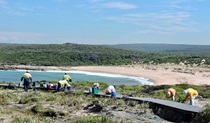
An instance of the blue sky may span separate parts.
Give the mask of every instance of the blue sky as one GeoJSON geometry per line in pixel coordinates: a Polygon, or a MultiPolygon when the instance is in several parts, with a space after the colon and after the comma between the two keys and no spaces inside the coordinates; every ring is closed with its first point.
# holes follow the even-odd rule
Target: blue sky
{"type": "Polygon", "coordinates": [[[118,44],[141,43],[152,43],[179,44],[210,45],[210,1],[208,0],[0,0],[0,43],[11,43],[50,44],[74,43],[81,44],[118,44]]]}

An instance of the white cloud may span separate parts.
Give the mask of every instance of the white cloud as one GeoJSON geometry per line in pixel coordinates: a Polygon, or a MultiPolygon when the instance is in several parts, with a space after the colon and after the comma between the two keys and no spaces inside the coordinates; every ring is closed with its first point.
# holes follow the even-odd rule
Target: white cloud
{"type": "Polygon", "coordinates": [[[0,42],[6,42],[8,41],[14,43],[18,42],[23,43],[27,43],[29,40],[29,43],[31,39],[33,39],[41,37],[47,36],[47,35],[39,33],[22,32],[21,32],[0,32],[0,42]],[[25,41],[27,42],[24,42],[25,41]]]}
{"type": "Polygon", "coordinates": [[[120,9],[124,10],[137,8],[137,6],[131,4],[119,2],[112,2],[108,3],[103,3],[102,6],[106,8],[120,9]]]}
{"type": "Polygon", "coordinates": [[[91,3],[95,3],[102,2],[104,0],[91,0],[91,3]]]}

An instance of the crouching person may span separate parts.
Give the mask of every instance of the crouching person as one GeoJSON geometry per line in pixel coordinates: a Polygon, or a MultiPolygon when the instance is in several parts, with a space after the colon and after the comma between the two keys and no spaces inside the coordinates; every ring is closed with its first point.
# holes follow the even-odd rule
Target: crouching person
{"type": "Polygon", "coordinates": [[[169,98],[173,99],[171,100],[174,101],[175,101],[175,98],[176,90],[172,88],[169,88],[166,93],[166,97],[169,98]]]}
{"type": "Polygon", "coordinates": [[[99,83],[94,83],[90,89],[89,87],[89,92],[95,94],[99,93],[99,83]]]}
{"type": "Polygon", "coordinates": [[[116,90],[116,86],[114,85],[115,86],[111,85],[109,86],[105,89],[105,94],[107,95],[111,95],[111,97],[116,97],[117,94],[115,88],[116,90]]]}
{"type": "Polygon", "coordinates": [[[195,99],[198,95],[198,92],[195,90],[191,88],[187,88],[189,89],[183,91],[183,93],[185,97],[185,100],[184,98],[183,102],[187,100],[190,100],[190,105],[195,106],[195,99]]]}
{"type": "Polygon", "coordinates": [[[65,80],[61,80],[58,82],[58,86],[57,90],[59,90],[63,89],[64,91],[69,90],[71,89],[71,85],[65,80]]]}

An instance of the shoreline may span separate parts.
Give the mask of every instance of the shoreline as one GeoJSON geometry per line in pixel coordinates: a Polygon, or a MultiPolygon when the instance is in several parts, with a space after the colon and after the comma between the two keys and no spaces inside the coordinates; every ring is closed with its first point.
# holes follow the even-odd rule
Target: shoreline
{"type": "Polygon", "coordinates": [[[74,66],[70,67],[66,66],[39,66],[19,65],[3,65],[5,66],[0,68],[3,70],[15,69],[32,70],[39,70],[44,71],[48,70],[55,71],[67,71],[74,70],[90,72],[98,72],[105,73],[118,74],[130,76],[141,77],[151,80],[154,84],[155,85],[163,85],[168,84],[166,85],[175,84],[179,84],[184,83],[198,85],[210,85],[210,82],[207,81],[210,80],[210,68],[206,68],[190,67],[174,65],[170,65],[164,64],[166,65],[138,65],[118,66],[74,66]]]}

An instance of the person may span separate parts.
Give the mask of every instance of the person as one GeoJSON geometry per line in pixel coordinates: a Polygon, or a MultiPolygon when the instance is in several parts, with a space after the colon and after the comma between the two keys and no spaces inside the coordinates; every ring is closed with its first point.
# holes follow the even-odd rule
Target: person
{"type": "Polygon", "coordinates": [[[198,92],[195,90],[191,88],[189,88],[185,90],[184,89],[183,93],[185,97],[186,98],[182,101],[190,100],[190,105],[195,106],[195,99],[198,95],[198,92]]]}
{"type": "Polygon", "coordinates": [[[71,85],[65,80],[61,80],[58,82],[58,86],[57,90],[61,90],[59,89],[64,88],[64,91],[68,89],[69,91],[71,89],[71,85]]]}
{"type": "Polygon", "coordinates": [[[27,93],[30,83],[31,81],[32,83],[32,77],[30,73],[31,72],[27,70],[23,75],[21,78],[21,81],[25,81],[23,83],[24,89],[27,93]]]}
{"type": "Polygon", "coordinates": [[[66,80],[68,82],[72,82],[72,80],[70,76],[69,77],[68,73],[64,73],[63,80],[66,80]]]}
{"type": "Polygon", "coordinates": [[[115,97],[116,95],[116,89],[115,91],[116,87],[115,85],[113,86],[114,85],[109,85],[105,90],[105,94],[110,95],[111,93],[111,97],[115,97]]]}
{"type": "Polygon", "coordinates": [[[32,84],[33,91],[35,92],[36,90],[36,84],[35,80],[32,84]]]}
{"type": "Polygon", "coordinates": [[[89,92],[92,93],[94,93],[94,90],[99,90],[99,83],[94,83],[90,89],[89,87],[89,92]]]}
{"type": "Polygon", "coordinates": [[[96,88],[99,89],[99,83],[94,83],[92,86],[92,88],[96,88]]]}
{"type": "Polygon", "coordinates": [[[175,101],[175,98],[176,90],[172,88],[169,88],[166,93],[166,97],[168,98],[172,98],[172,101],[175,101]]]}

